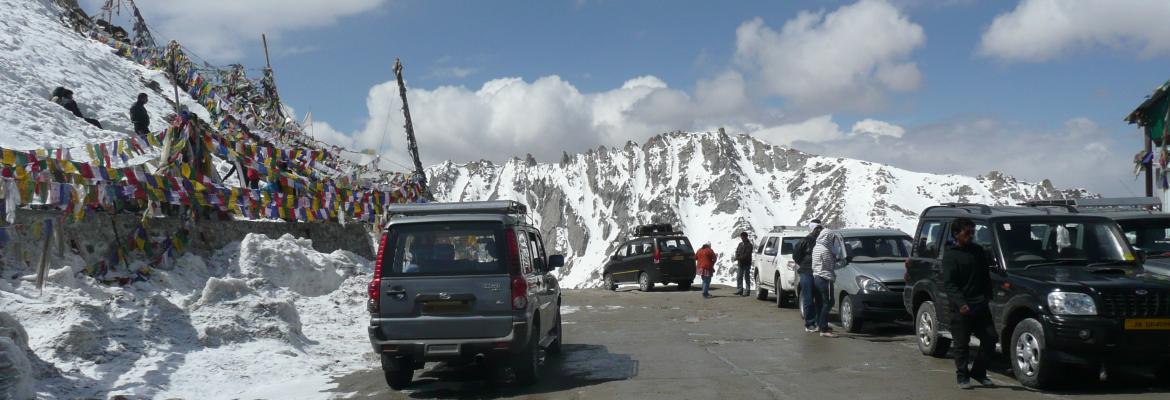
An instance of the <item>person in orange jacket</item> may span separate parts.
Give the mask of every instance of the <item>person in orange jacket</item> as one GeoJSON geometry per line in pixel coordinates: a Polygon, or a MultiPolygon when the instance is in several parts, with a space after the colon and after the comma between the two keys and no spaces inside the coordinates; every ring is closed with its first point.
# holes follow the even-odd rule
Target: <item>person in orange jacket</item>
{"type": "Polygon", "coordinates": [[[714,267],[717,257],[715,253],[711,248],[710,244],[706,243],[700,248],[696,254],[696,271],[702,281],[702,294],[704,298],[710,298],[709,289],[711,280],[714,273],[714,267]]]}

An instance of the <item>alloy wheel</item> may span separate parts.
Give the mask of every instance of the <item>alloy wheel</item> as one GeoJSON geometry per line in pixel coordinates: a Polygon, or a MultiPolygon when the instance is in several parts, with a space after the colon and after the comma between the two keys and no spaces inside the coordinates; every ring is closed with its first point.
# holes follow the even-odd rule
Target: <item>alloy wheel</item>
{"type": "Polygon", "coordinates": [[[1024,332],[1019,337],[1016,344],[1015,359],[1017,364],[1018,370],[1023,372],[1027,376],[1032,376],[1036,375],[1040,367],[1040,354],[1041,350],[1037,339],[1031,332],[1024,332]]]}

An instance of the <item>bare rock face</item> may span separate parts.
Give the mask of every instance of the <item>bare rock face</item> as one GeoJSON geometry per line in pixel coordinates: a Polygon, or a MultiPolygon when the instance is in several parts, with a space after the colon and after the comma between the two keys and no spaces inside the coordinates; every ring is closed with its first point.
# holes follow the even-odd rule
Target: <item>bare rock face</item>
{"type": "Polygon", "coordinates": [[[620,147],[600,147],[579,155],[564,153],[556,163],[538,163],[530,156],[497,164],[483,160],[460,165],[448,162],[428,168],[429,181],[438,201],[519,200],[528,205],[535,224],[541,228],[549,253],[566,255],[567,265],[558,272],[565,287],[588,287],[600,285],[600,270],[619,242],[628,237],[637,224],[669,222],[687,234],[694,247],[709,242],[721,256],[718,276],[724,278],[733,272],[730,261],[740,231],[761,233],[776,225],[792,225],[818,218],[831,227],[890,227],[913,233],[919,213],[926,207],[945,202],[978,202],[993,205],[1009,205],[1032,199],[1077,198],[1094,196],[1081,189],[1057,189],[1051,182],[1027,183],[997,172],[978,177],[919,173],[859,160],[816,156],[787,147],[771,145],[751,137],[714,132],[700,133],[674,132],[654,136],[641,145],[630,141],[620,147]]]}

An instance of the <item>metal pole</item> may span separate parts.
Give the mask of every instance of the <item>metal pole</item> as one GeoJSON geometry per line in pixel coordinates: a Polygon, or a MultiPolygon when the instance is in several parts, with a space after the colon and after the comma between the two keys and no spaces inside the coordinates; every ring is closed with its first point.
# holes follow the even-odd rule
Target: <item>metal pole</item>
{"type": "Polygon", "coordinates": [[[427,179],[419,157],[418,148],[414,133],[411,119],[403,76],[403,67],[399,59],[396,58],[394,70],[399,88],[400,96],[403,104],[402,109],[405,121],[404,126],[407,135],[408,143],[408,149],[413,160],[415,171],[419,178],[424,198],[428,200],[433,200],[433,197],[427,189],[427,179]]]}
{"type": "MultiPolygon", "coordinates": [[[[1143,164],[1143,168],[1145,173],[1145,194],[1148,198],[1153,196],[1153,183],[1152,168],[1153,160],[1151,157],[1151,162],[1148,164],[1143,164]]],[[[1145,130],[1144,141],[1144,149],[1143,158],[1146,154],[1150,154],[1152,150],[1152,141],[1149,134],[1149,129],[1148,126],[1145,130]]]]}

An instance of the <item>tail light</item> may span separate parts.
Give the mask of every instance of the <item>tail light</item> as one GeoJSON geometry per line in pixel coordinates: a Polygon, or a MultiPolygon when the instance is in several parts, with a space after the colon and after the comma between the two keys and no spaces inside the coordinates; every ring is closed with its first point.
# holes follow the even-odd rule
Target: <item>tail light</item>
{"type": "Polygon", "coordinates": [[[661,261],[661,253],[658,247],[656,245],[655,250],[653,256],[653,263],[658,265],[661,261]]]}
{"type": "Polygon", "coordinates": [[[383,233],[380,239],[378,250],[376,257],[374,272],[372,281],[368,285],[367,291],[369,298],[367,308],[370,313],[377,313],[380,309],[379,298],[380,300],[381,277],[383,269],[383,264],[386,242],[388,237],[388,233],[383,233]]]}
{"type": "Polygon", "coordinates": [[[527,281],[521,272],[520,254],[518,242],[515,230],[508,229],[505,232],[507,247],[507,260],[511,277],[511,292],[512,308],[518,310],[525,309],[528,304],[528,285],[527,281]]]}

